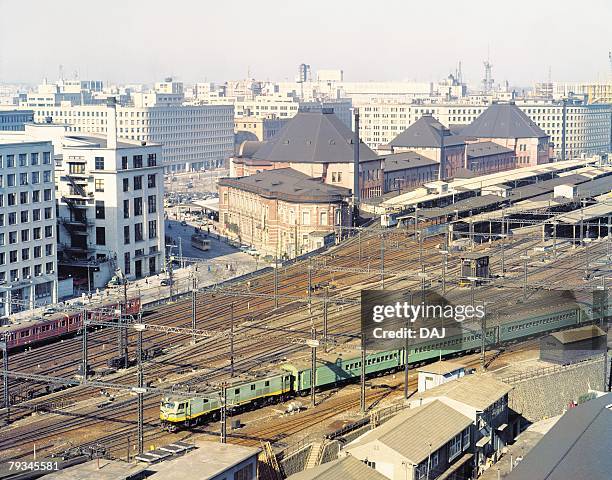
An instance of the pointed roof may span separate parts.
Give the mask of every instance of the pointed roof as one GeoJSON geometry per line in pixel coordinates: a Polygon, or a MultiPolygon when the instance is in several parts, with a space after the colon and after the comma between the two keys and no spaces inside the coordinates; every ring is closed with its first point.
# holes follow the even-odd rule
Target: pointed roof
{"type": "MultiPolygon", "coordinates": [[[[335,115],[331,109],[321,109],[317,111],[299,111],[276,135],[266,142],[254,153],[253,158],[275,162],[318,163],[348,163],[353,162],[353,141],[354,133],[335,115]]],[[[360,162],[377,159],[378,155],[362,142],[359,143],[360,162]]]]}
{"type": "Polygon", "coordinates": [[[339,479],[348,480],[388,480],[388,478],[354,457],[347,456],[340,459],[334,460],[300,472],[290,476],[287,480],[335,480],[339,479]]]}
{"type": "Polygon", "coordinates": [[[391,141],[389,145],[393,147],[398,147],[441,148],[441,143],[442,135],[444,135],[444,146],[450,146],[459,145],[464,143],[463,138],[451,134],[450,130],[432,116],[430,115],[424,115],[406,129],[391,141]]]}
{"type": "Polygon", "coordinates": [[[478,117],[461,131],[462,137],[489,138],[539,138],[549,136],[537,125],[521,110],[513,103],[493,103],[478,117]]]}

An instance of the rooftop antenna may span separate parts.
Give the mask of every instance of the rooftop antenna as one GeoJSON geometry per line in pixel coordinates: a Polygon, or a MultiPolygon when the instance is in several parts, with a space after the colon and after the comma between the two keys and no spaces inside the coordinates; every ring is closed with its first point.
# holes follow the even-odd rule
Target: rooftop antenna
{"type": "Polygon", "coordinates": [[[489,56],[490,58],[489,51],[488,47],[487,59],[484,63],[485,73],[485,77],[482,82],[483,82],[483,90],[486,95],[491,92],[493,88],[494,81],[492,77],[492,66],[494,66],[490,63],[489,56]]]}
{"type": "Polygon", "coordinates": [[[460,61],[458,62],[457,75],[457,80],[460,85],[463,83],[462,70],[462,62],[460,61]]]}
{"type": "Polygon", "coordinates": [[[59,80],[61,81],[63,80],[64,72],[64,68],[62,64],[59,64],[58,71],[59,69],[59,80]]]}

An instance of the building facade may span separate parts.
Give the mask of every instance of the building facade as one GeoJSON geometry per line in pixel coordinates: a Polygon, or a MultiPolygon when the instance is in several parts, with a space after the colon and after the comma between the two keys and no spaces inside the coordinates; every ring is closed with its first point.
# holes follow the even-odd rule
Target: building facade
{"type": "Polygon", "coordinates": [[[26,123],[30,123],[34,121],[33,112],[32,110],[22,110],[14,108],[6,109],[0,107],[0,131],[24,131],[26,123]]]}
{"type": "Polygon", "coordinates": [[[321,247],[340,231],[339,227],[349,226],[351,221],[348,203],[350,191],[342,187],[327,185],[319,178],[313,178],[290,168],[281,168],[262,172],[242,178],[225,178],[219,180],[219,222],[221,233],[256,248],[260,254],[271,257],[292,258],[321,247]]]}
{"type": "Polygon", "coordinates": [[[249,117],[234,117],[234,130],[236,138],[236,144],[238,145],[245,141],[255,140],[256,141],[267,141],[279,132],[282,127],[287,123],[288,119],[282,119],[273,116],[262,118],[253,116],[249,117]]]}
{"type": "MultiPolygon", "coordinates": [[[[214,105],[192,106],[170,104],[162,106],[117,106],[117,134],[120,139],[161,144],[163,156],[163,167],[167,173],[223,166],[232,153],[234,146],[234,114],[232,105],[214,105]]],[[[69,125],[69,134],[86,134],[106,136],[108,132],[108,124],[107,109],[105,105],[84,105],[33,107],[35,123],[49,122],[69,125]]]]}
{"type": "Polygon", "coordinates": [[[56,256],[57,244],[56,231],[53,147],[50,141],[37,141],[19,134],[12,135],[0,135],[0,316],[5,316],[18,311],[57,301],[57,267],[56,256]]]}

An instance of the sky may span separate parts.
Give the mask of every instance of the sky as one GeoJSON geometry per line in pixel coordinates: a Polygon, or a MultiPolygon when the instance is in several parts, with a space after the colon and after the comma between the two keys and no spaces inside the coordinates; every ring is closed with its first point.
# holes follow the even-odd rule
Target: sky
{"type": "Polygon", "coordinates": [[[80,0],[0,0],[0,83],[40,83],[45,76],[51,81],[58,78],[61,64],[66,78],[99,79],[109,83],[152,82],[170,76],[185,83],[246,78],[247,73],[260,80],[294,80],[299,63],[309,63],[313,69],[343,69],[346,81],[391,80],[435,81],[453,72],[460,60],[465,80],[476,85],[484,76],[483,62],[488,56],[493,67],[493,78],[498,82],[509,81],[512,86],[528,86],[551,77],[553,81],[604,80],[611,71],[607,53],[612,47],[612,0],[515,0],[502,2],[497,0],[207,0],[103,0],[96,2],[80,0]]]}

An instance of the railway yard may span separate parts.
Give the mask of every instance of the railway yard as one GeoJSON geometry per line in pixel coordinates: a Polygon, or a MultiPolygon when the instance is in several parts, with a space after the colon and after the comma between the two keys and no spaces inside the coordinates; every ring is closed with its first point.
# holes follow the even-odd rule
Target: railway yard
{"type": "MultiPolygon", "coordinates": [[[[593,274],[609,263],[610,236],[579,245],[564,243],[552,255],[542,249],[542,239],[532,234],[511,236],[476,245],[470,250],[489,256],[492,281],[476,285],[461,285],[461,252],[449,252],[445,234],[424,237],[407,228],[385,229],[370,227],[316,256],[252,274],[246,278],[204,289],[165,305],[154,307],[132,321],[145,329],[96,326],[94,317],[87,333],[10,353],[10,423],[0,431],[0,461],[31,458],[35,449],[39,459],[79,446],[102,448],[121,459],[137,453],[139,396],[142,401],[143,447],[201,436],[220,436],[220,426],[216,415],[171,433],[160,424],[160,396],[174,393],[180,398],[221,388],[228,382],[247,381],[265,372],[278,371],[282,363],[311,359],[310,338],[318,339],[329,355],[341,350],[358,357],[357,339],[360,331],[360,290],[381,288],[416,292],[427,289],[443,292],[446,298],[457,301],[469,297],[471,302],[484,302],[497,313],[487,325],[488,367],[509,363],[535,348],[533,342],[518,336],[501,349],[505,323],[552,314],[564,308],[550,291],[570,290],[587,301],[606,276],[593,274]],[[139,334],[146,357],[141,366],[143,390],[133,390],[138,383],[138,367],[108,369],[109,361],[125,352],[117,348],[123,331],[127,337],[129,359],[135,357],[139,334]],[[85,382],[79,373],[85,356],[90,373],[85,382]]],[[[268,440],[276,450],[285,448],[315,432],[324,432],[339,421],[348,421],[402,398],[403,377],[386,371],[382,377],[367,375],[364,406],[358,381],[343,388],[334,384],[316,393],[316,407],[308,398],[298,399],[306,409],[292,416],[283,413],[294,401],[284,394],[278,403],[242,411],[237,406],[227,414],[239,417],[244,427],[228,432],[228,442],[255,445],[268,440]]],[[[482,368],[477,339],[475,345],[455,353],[439,345],[439,354],[464,354],[464,362],[471,368],[482,368]]],[[[438,350],[429,351],[409,357],[411,365],[437,358],[438,350]]],[[[409,390],[415,390],[416,375],[410,373],[409,390]]]]}

